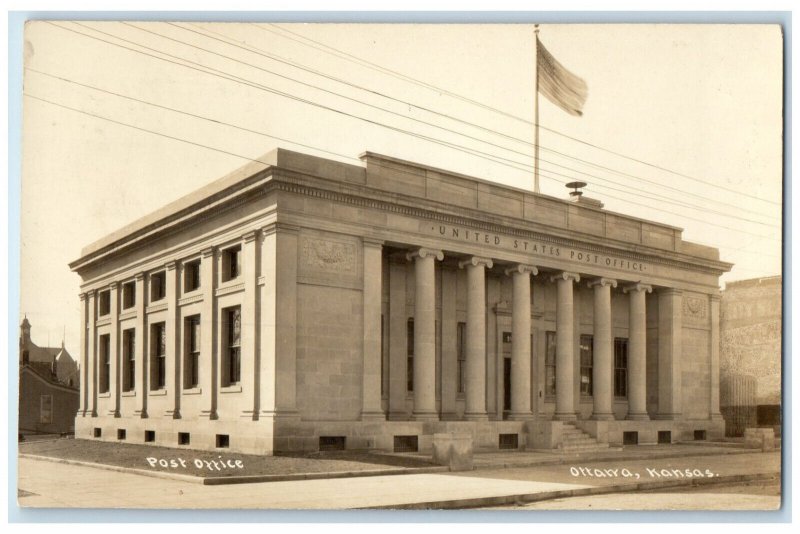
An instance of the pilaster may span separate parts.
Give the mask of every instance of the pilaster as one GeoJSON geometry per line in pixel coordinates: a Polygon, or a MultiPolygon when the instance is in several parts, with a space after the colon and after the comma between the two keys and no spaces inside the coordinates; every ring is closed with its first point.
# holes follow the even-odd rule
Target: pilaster
{"type": "Polygon", "coordinates": [[[218,372],[218,356],[216,350],[216,341],[218,334],[215,290],[217,281],[215,249],[211,247],[201,251],[200,284],[203,298],[201,306],[200,323],[201,332],[200,339],[200,368],[199,379],[202,395],[201,417],[212,420],[217,418],[218,372]]]}
{"type": "Polygon", "coordinates": [[[371,240],[364,238],[363,243],[363,286],[362,295],[363,317],[362,409],[361,420],[384,420],[385,416],[381,406],[381,359],[382,355],[381,344],[381,314],[383,245],[382,241],[371,240]]]}

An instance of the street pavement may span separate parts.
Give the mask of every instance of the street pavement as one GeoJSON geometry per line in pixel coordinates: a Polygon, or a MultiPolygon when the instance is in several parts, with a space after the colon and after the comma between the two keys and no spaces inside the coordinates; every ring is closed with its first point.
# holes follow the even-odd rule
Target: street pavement
{"type": "Polygon", "coordinates": [[[489,500],[512,496],[557,496],[559,492],[590,489],[605,485],[609,491],[614,485],[675,479],[675,475],[653,476],[649,469],[698,470],[707,481],[709,473],[717,477],[737,475],[760,475],[780,472],[780,452],[622,461],[588,461],[545,466],[480,470],[459,473],[417,474],[275,482],[221,486],[206,486],[191,482],[155,478],[94,468],[21,458],[18,465],[19,489],[24,492],[17,502],[24,507],[113,508],[284,509],[333,509],[426,506],[440,507],[443,503],[477,505],[484,499],[487,505],[498,504],[489,500]],[[628,474],[639,473],[639,479],[622,473],[624,468],[628,474]]]}

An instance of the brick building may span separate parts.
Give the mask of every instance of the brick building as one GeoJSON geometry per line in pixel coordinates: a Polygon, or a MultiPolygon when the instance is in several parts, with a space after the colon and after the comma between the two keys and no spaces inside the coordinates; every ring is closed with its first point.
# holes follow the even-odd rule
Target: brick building
{"type": "MultiPolygon", "coordinates": [[[[780,432],[781,400],[782,296],[782,276],[768,277],[729,282],[721,295],[720,325],[721,339],[721,352],[720,367],[723,382],[734,384],[753,382],[751,387],[735,387],[720,399],[724,414],[730,414],[730,418],[744,418],[743,414],[750,414],[745,418],[750,426],[773,426],[780,432]]],[[[735,424],[737,430],[742,425],[735,424]]]]}
{"type": "Polygon", "coordinates": [[[477,448],[567,449],[576,444],[654,443],[722,436],[724,426],[719,410],[719,276],[730,269],[715,249],[681,240],[681,229],[604,210],[602,204],[579,197],[563,200],[372,153],[362,155],[363,166],[349,165],[279,149],[250,164],[87,247],[70,266],[82,279],[81,407],[75,423],[79,437],[262,453],[333,448],[429,450],[434,432],[471,432],[477,448]]]}

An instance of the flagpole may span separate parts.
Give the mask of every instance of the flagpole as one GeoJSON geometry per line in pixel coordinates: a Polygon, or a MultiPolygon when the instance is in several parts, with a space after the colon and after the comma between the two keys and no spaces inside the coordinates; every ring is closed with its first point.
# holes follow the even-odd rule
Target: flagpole
{"type": "Polygon", "coordinates": [[[538,51],[539,41],[538,37],[539,31],[539,24],[535,24],[534,54],[535,74],[534,111],[534,193],[540,193],[539,182],[539,100],[538,51]]]}

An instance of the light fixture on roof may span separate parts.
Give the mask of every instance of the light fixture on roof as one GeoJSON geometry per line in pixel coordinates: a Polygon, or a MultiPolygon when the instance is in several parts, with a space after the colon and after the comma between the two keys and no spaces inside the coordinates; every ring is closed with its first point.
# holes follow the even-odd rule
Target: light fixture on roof
{"type": "Polygon", "coordinates": [[[572,181],[574,182],[567,183],[565,187],[575,189],[570,193],[570,197],[573,197],[573,200],[576,200],[583,195],[583,192],[579,189],[587,186],[587,182],[577,181],[572,181]]]}
{"type": "Polygon", "coordinates": [[[583,192],[580,188],[586,187],[588,183],[581,181],[574,181],[566,184],[566,188],[574,190],[569,193],[571,201],[583,205],[599,208],[603,208],[603,203],[598,200],[583,196],[583,192]]]}

